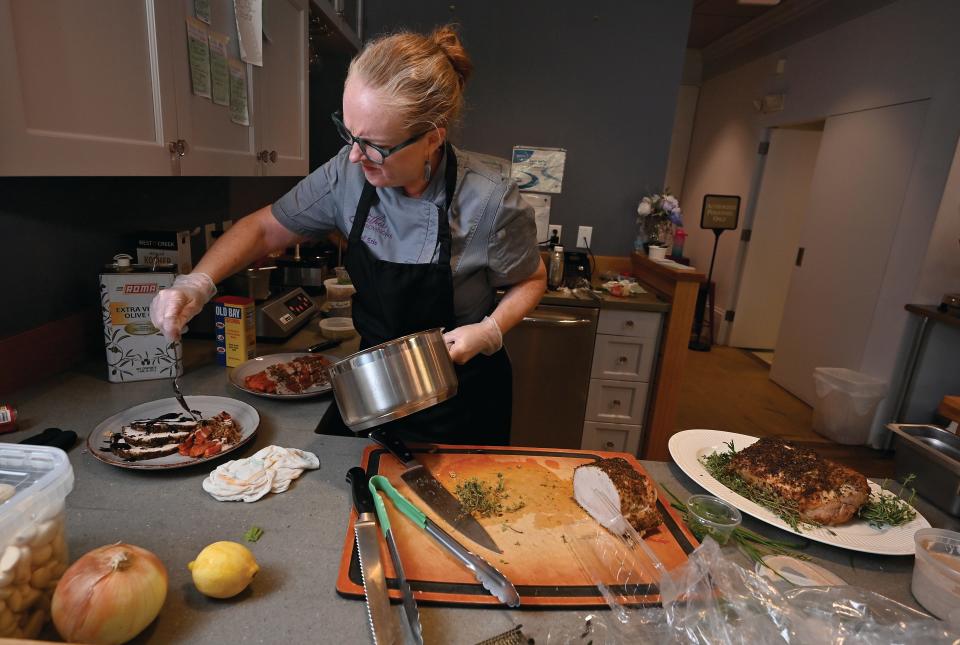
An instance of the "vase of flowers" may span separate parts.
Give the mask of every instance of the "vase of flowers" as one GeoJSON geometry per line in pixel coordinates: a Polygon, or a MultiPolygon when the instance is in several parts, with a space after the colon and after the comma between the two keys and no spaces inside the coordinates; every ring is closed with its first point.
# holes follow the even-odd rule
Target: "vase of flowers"
{"type": "Polygon", "coordinates": [[[672,234],[674,227],[682,226],[682,214],[678,200],[665,189],[664,191],[647,195],[642,198],[637,209],[637,220],[638,230],[635,245],[635,250],[645,252],[649,246],[665,246],[672,234]]]}

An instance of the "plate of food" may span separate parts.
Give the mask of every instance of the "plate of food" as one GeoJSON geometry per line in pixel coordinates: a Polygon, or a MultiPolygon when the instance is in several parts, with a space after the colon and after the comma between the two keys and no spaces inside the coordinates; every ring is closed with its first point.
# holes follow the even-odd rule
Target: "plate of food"
{"type": "Polygon", "coordinates": [[[88,435],[87,446],[90,453],[99,460],[118,467],[141,470],[178,468],[193,465],[216,458],[240,448],[252,439],[259,425],[259,415],[253,407],[239,400],[218,396],[192,395],[186,397],[189,406],[201,418],[197,422],[185,413],[174,398],[161,399],[134,406],[105,419],[88,435]]]}
{"type": "Polygon", "coordinates": [[[268,398],[283,399],[299,399],[313,397],[329,392],[332,388],[325,369],[340,359],[336,357],[322,354],[302,352],[272,354],[253,358],[232,369],[229,374],[229,380],[234,386],[247,393],[268,398]]]}
{"type": "Polygon", "coordinates": [[[917,530],[931,526],[911,505],[912,497],[905,499],[867,479],[859,472],[819,456],[813,451],[779,439],[755,437],[716,430],[694,429],[680,432],[670,437],[669,448],[672,458],[684,473],[712,494],[731,503],[741,511],[774,526],[821,543],[867,553],[891,555],[912,555],[915,551],[913,535],[917,530]]]}

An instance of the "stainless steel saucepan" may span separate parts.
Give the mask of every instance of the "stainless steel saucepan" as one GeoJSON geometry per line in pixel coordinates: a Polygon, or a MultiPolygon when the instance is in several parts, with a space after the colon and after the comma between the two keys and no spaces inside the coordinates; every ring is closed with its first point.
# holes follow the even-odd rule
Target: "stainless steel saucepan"
{"type": "Polygon", "coordinates": [[[439,327],[406,336],[372,347],[347,357],[331,366],[328,371],[337,404],[345,425],[355,431],[364,430],[403,417],[441,402],[455,395],[458,387],[457,375],[439,327]]]}

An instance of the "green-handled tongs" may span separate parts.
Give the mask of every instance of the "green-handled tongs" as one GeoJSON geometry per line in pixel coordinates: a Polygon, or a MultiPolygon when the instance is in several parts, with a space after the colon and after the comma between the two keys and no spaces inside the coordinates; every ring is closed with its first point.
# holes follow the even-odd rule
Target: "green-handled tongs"
{"type": "MultiPolygon", "coordinates": [[[[519,595],[512,583],[498,570],[481,557],[469,550],[437,525],[393,487],[387,478],[381,475],[375,475],[369,479],[369,486],[373,495],[381,527],[387,536],[387,540],[395,566],[399,563],[386,511],[381,498],[377,490],[384,491],[397,509],[421,528],[470,570],[485,589],[502,602],[511,607],[518,607],[520,603],[519,595]]],[[[398,577],[402,576],[398,566],[398,577]]]]}

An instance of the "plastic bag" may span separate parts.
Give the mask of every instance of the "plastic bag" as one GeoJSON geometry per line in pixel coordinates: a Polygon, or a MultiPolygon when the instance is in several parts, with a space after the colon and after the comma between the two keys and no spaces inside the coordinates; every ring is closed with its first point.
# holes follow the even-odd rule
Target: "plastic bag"
{"type": "MultiPolygon", "coordinates": [[[[571,543],[574,559],[597,582],[607,585],[604,596],[612,611],[586,612],[571,625],[569,620],[552,622],[537,629],[524,628],[526,633],[538,643],[590,643],[597,645],[619,643],[676,643],[755,645],[759,643],[888,645],[900,643],[955,644],[960,635],[948,625],[874,592],[853,586],[795,587],[784,581],[774,582],[727,559],[716,542],[708,537],[683,565],[661,575],[659,585],[663,605],[654,607],[625,603],[623,593],[613,593],[612,589],[628,590],[643,580],[649,581],[651,563],[633,566],[644,558],[643,554],[624,555],[622,549],[605,546],[587,557],[584,552],[585,541],[571,543]],[[611,573],[615,574],[616,584],[609,585],[611,573]]],[[[622,545],[630,548],[630,537],[622,545]]]]}

